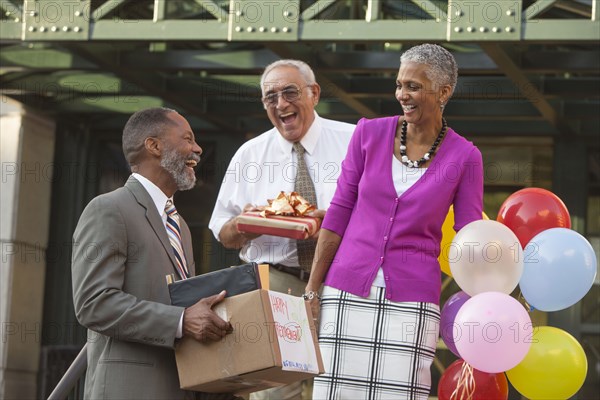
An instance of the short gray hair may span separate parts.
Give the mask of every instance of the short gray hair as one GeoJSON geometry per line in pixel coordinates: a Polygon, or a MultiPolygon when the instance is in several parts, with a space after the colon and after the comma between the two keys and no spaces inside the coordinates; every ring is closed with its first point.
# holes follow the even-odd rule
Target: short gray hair
{"type": "Polygon", "coordinates": [[[125,126],[123,131],[122,140],[123,152],[129,164],[133,165],[137,163],[142,150],[145,145],[144,143],[147,137],[160,137],[168,126],[174,125],[174,122],[168,118],[168,114],[173,113],[177,113],[177,111],[163,107],[156,107],[139,110],[130,117],[125,126]]]}
{"type": "Polygon", "coordinates": [[[451,96],[454,92],[458,77],[458,68],[454,56],[447,50],[441,46],[434,44],[423,44],[411,48],[402,54],[400,58],[400,62],[414,62],[427,65],[425,72],[428,78],[438,86],[451,85],[451,96]]]}
{"type": "Polygon", "coordinates": [[[314,72],[308,64],[302,61],[293,59],[283,59],[274,62],[268,65],[261,76],[260,81],[261,92],[263,92],[263,88],[265,81],[265,77],[274,69],[280,67],[290,67],[295,68],[299,71],[306,82],[307,85],[312,85],[316,83],[314,72]]]}

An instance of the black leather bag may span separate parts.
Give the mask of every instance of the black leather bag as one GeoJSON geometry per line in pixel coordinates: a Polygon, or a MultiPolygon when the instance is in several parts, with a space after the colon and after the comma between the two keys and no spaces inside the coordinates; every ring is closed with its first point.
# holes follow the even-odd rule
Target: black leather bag
{"type": "Polygon", "coordinates": [[[223,289],[227,292],[226,297],[233,296],[262,288],[261,287],[258,271],[258,265],[255,263],[248,263],[215,271],[200,275],[187,279],[174,282],[168,285],[172,305],[184,307],[189,307],[202,299],[220,293],[223,289]]]}

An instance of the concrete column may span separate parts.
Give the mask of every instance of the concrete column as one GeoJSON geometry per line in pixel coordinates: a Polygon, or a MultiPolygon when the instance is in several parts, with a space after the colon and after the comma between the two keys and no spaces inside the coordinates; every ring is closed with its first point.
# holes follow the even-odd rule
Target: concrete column
{"type": "Polygon", "coordinates": [[[35,399],[37,392],[36,384],[39,365],[46,262],[45,257],[49,228],[55,132],[55,122],[28,110],[3,96],[0,100],[0,155],[1,169],[0,192],[0,359],[0,399],[35,399]]]}

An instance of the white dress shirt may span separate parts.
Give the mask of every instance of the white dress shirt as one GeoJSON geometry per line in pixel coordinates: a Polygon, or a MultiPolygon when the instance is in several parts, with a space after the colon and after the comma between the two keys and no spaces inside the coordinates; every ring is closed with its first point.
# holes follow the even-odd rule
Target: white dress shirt
{"type": "MultiPolygon", "coordinates": [[[[146,190],[152,199],[154,203],[166,229],[166,225],[167,215],[165,209],[166,203],[169,199],[159,187],[154,184],[154,183],[143,176],[137,173],[132,173],[132,176],[138,180],[146,190]]],[[[170,198],[171,202],[174,199],[170,198]]]]}
{"type": "MultiPolygon", "coordinates": [[[[168,200],[173,201],[173,198],[168,198],[161,189],[157,186],[151,181],[141,175],[136,173],[132,173],[132,176],[140,182],[140,183],[148,193],[152,199],[162,220],[166,230],[166,225],[167,215],[165,211],[165,207],[168,200]]],[[[181,338],[182,334],[183,312],[182,313],[179,322],[176,335],[177,338],[181,338]]]]}
{"type": "MultiPolygon", "coordinates": [[[[267,199],[274,199],[280,191],[289,192],[294,190],[297,162],[296,155],[293,151],[293,143],[284,139],[277,129],[274,128],[243,144],[232,158],[224,177],[209,226],[215,237],[219,240],[219,234],[224,224],[241,213],[246,204],[267,205],[267,199]]],[[[345,156],[355,125],[321,118],[315,113],[315,119],[305,136],[300,141],[305,150],[305,160],[314,183],[318,209],[327,209],[334,195],[337,179],[341,171],[341,163],[345,156]]],[[[240,258],[246,262],[264,262],[289,266],[298,266],[297,254],[295,240],[267,235],[263,235],[250,242],[240,250],[240,258]]]]}

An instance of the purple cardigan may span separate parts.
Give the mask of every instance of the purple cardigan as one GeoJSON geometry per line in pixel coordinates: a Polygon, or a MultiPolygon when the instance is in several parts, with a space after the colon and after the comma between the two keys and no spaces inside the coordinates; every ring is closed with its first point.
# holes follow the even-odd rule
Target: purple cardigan
{"type": "Polygon", "coordinates": [[[439,304],[441,286],[440,267],[437,260],[442,235],[441,227],[451,204],[454,204],[455,220],[454,229],[458,230],[470,222],[482,218],[483,168],[481,153],[474,145],[449,128],[443,141],[423,176],[398,198],[392,179],[392,152],[398,119],[398,116],[375,119],[361,119],[353,134],[337,185],[336,192],[324,219],[323,227],[340,235],[342,240],[325,280],[325,284],[363,297],[367,297],[380,266],[383,270],[386,284],[386,298],[393,301],[429,302],[439,304]]]}

